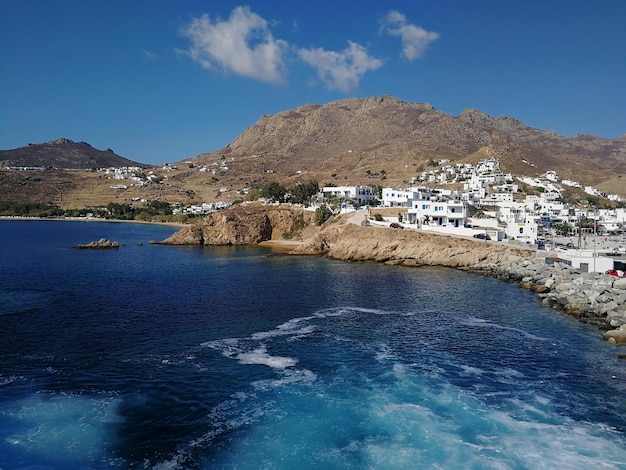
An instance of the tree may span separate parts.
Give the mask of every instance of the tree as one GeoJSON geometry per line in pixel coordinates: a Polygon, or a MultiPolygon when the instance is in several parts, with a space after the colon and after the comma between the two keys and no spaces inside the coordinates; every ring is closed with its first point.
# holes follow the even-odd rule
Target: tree
{"type": "Polygon", "coordinates": [[[109,214],[109,217],[117,219],[124,220],[132,219],[133,211],[129,204],[123,204],[111,202],[107,204],[106,208],[109,214]]]}
{"type": "Polygon", "coordinates": [[[261,196],[270,202],[284,202],[285,195],[287,194],[287,189],[275,181],[271,183],[265,184],[261,187],[261,196]]]}
{"type": "Polygon", "coordinates": [[[382,193],[383,187],[380,185],[372,185],[372,189],[377,198],[380,199],[382,198],[382,193]]]}
{"type": "Polygon", "coordinates": [[[331,216],[332,215],[332,211],[324,204],[323,204],[315,210],[315,220],[317,225],[319,226],[326,222],[331,216]]]}
{"type": "Polygon", "coordinates": [[[304,184],[298,182],[289,189],[290,201],[297,204],[306,204],[310,203],[312,197],[316,195],[319,191],[319,186],[317,181],[310,181],[304,184]]]}
{"type": "Polygon", "coordinates": [[[261,190],[257,188],[251,188],[245,196],[244,199],[246,201],[255,201],[262,197],[261,192],[261,190]]]}
{"type": "Polygon", "coordinates": [[[563,224],[559,224],[555,225],[555,229],[558,235],[566,235],[571,232],[572,232],[572,226],[567,223],[561,223],[563,224]]]}

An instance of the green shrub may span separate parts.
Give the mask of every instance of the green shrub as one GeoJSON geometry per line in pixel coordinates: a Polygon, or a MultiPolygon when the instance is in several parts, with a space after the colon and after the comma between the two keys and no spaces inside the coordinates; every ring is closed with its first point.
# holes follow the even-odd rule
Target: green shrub
{"type": "Polygon", "coordinates": [[[315,210],[315,220],[317,225],[319,226],[326,222],[331,216],[332,215],[332,211],[324,204],[323,204],[315,210]]]}

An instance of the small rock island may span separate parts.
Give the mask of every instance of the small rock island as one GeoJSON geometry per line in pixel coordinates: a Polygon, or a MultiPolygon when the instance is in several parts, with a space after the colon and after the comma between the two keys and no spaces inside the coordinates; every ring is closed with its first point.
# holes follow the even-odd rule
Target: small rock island
{"type": "Polygon", "coordinates": [[[104,249],[119,248],[120,244],[118,241],[111,241],[105,238],[101,238],[100,240],[91,242],[86,244],[79,244],[74,246],[73,248],[78,249],[104,249]]]}

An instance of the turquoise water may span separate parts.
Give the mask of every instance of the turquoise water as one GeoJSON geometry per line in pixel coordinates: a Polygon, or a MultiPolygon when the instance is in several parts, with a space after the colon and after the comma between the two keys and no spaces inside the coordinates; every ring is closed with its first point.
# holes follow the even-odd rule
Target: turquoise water
{"type": "Polygon", "coordinates": [[[146,243],[168,237],[173,228],[127,223],[0,221],[0,469],[130,468],[185,469],[427,468],[522,469],[626,468],[626,364],[616,358],[619,351],[603,342],[599,331],[539,306],[533,294],[493,279],[442,268],[405,268],[363,263],[343,263],[316,257],[272,256],[271,248],[205,247],[166,247],[146,243]],[[90,251],[69,248],[104,237],[123,243],[118,250],[90,251]]]}

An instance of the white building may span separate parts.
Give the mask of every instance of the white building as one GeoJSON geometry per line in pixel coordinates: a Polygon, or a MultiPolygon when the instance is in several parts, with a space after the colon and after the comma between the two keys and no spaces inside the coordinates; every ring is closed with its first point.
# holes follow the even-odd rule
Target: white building
{"type": "Polygon", "coordinates": [[[376,195],[374,193],[373,188],[369,186],[358,185],[356,186],[327,186],[322,189],[325,198],[329,198],[333,197],[342,200],[351,200],[356,202],[359,204],[365,204],[376,199],[376,195]]]}
{"type": "Polygon", "coordinates": [[[605,273],[607,270],[614,269],[614,260],[611,258],[603,256],[599,256],[591,250],[568,250],[564,252],[559,252],[559,257],[568,261],[573,268],[578,269],[582,272],[586,272],[605,273]]]}
{"type": "Polygon", "coordinates": [[[399,207],[410,208],[413,206],[413,202],[419,200],[426,200],[430,198],[431,194],[431,190],[427,188],[423,188],[417,187],[415,188],[401,189],[389,187],[382,189],[382,203],[384,207],[399,207]]]}
{"type": "Polygon", "coordinates": [[[527,244],[536,244],[538,235],[538,225],[535,218],[528,218],[521,222],[509,222],[506,227],[505,232],[508,238],[514,240],[527,244]]]}
{"type": "Polygon", "coordinates": [[[422,201],[414,201],[412,208],[408,209],[407,213],[408,223],[421,225],[423,224],[452,227],[463,227],[465,219],[468,215],[467,209],[463,201],[436,201],[424,200],[422,201]]]}

